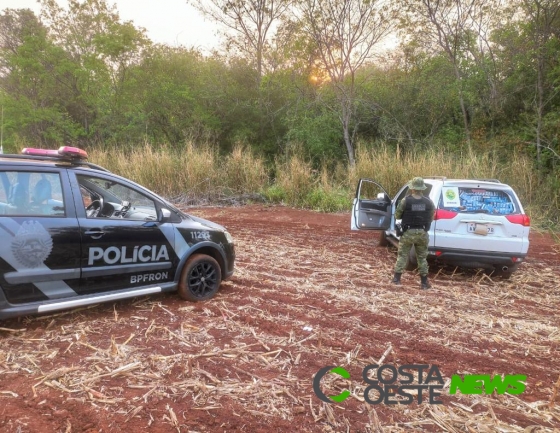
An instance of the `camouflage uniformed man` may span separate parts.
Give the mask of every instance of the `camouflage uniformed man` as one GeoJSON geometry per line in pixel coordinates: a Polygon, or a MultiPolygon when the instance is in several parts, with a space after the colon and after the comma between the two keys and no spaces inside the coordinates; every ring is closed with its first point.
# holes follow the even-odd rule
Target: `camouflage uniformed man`
{"type": "Polygon", "coordinates": [[[398,256],[394,270],[394,277],[392,281],[395,284],[400,284],[401,275],[405,268],[408,256],[412,247],[415,247],[418,265],[418,270],[421,277],[421,289],[427,289],[431,287],[427,279],[428,271],[428,265],[427,261],[429,236],[427,232],[429,229],[435,213],[435,206],[431,199],[424,197],[422,191],[427,188],[421,177],[416,177],[409,182],[410,195],[401,200],[397,207],[395,214],[396,219],[402,219],[403,234],[400,238],[398,252],[398,256]]]}

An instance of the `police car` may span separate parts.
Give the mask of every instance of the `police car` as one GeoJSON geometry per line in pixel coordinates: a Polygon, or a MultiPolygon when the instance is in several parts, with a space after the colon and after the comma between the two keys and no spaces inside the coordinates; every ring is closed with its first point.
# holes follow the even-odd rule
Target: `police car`
{"type": "MultiPolygon", "coordinates": [[[[427,189],[423,192],[425,196],[429,196],[436,206],[435,216],[429,230],[428,260],[469,268],[482,268],[493,274],[508,278],[525,259],[529,246],[530,219],[525,213],[516,193],[510,186],[495,179],[448,179],[444,177],[423,178],[427,189]]],[[[384,188],[372,179],[359,179],[352,210],[351,223],[351,230],[380,230],[380,245],[384,246],[390,244],[397,246],[399,238],[396,233],[394,215],[397,205],[407,194],[409,190],[408,185],[403,186],[392,200],[384,188]]],[[[408,257],[407,270],[414,270],[417,265],[414,247],[408,257]]]]}
{"type": "Polygon", "coordinates": [[[139,185],[88,162],[86,151],[72,147],[62,147],[58,150],[24,149],[21,155],[0,155],[0,319],[36,313],[45,313],[63,309],[176,290],[182,298],[191,301],[207,300],[215,295],[222,280],[231,277],[234,271],[235,252],[233,238],[222,226],[184,213],[162,198],[139,185]]]}

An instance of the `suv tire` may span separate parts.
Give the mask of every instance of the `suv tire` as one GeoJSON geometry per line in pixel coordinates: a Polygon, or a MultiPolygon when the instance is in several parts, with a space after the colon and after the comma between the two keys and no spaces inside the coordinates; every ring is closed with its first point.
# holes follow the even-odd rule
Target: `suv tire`
{"type": "Polygon", "coordinates": [[[218,290],[221,283],[221,269],[218,263],[213,257],[203,254],[193,254],[186,262],[182,271],[178,289],[178,294],[182,299],[196,302],[210,299],[215,295],[218,290]]]}
{"type": "Polygon", "coordinates": [[[379,232],[378,245],[382,247],[388,246],[389,244],[385,230],[383,230],[379,232]]]}

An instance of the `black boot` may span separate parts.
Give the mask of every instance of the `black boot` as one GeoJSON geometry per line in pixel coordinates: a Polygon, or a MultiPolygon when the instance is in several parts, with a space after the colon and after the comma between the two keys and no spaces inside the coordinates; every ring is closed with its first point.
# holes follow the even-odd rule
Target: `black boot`
{"type": "Polygon", "coordinates": [[[427,289],[431,288],[431,286],[427,279],[427,275],[425,276],[421,276],[421,289],[427,289]]]}
{"type": "Polygon", "coordinates": [[[400,279],[401,277],[401,273],[394,273],[394,279],[393,277],[392,283],[396,285],[400,285],[401,283],[400,279]]]}

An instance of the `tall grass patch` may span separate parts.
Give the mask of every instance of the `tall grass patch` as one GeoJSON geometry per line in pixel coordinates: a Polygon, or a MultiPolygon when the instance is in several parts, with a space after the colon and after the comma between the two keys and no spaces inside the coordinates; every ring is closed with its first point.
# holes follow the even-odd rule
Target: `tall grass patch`
{"type": "Polygon", "coordinates": [[[500,176],[499,165],[492,154],[477,154],[471,151],[460,153],[446,153],[443,148],[434,147],[416,152],[408,152],[404,154],[387,146],[383,145],[375,149],[365,149],[359,148],[357,152],[357,163],[355,168],[348,171],[348,186],[356,185],[359,178],[372,178],[388,189],[389,194],[394,194],[410,179],[417,176],[425,177],[442,176],[452,179],[463,178],[494,179],[500,176]]]}
{"type": "Polygon", "coordinates": [[[354,188],[360,178],[370,178],[375,180],[387,189],[390,195],[394,195],[407,181],[416,176],[444,176],[450,179],[464,178],[485,179],[496,179],[513,187],[526,211],[536,225],[542,226],[559,223],[558,205],[560,201],[560,182],[555,176],[541,177],[534,168],[532,159],[518,151],[513,151],[504,156],[491,152],[479,153],[469,149],[462,152],[448,152],[441,148],[433,147],[429,149],[402,154],[397,150],[383,145],[373,149],[357,148],[357,166],[348,170],[347,187],[354,188]]]}
{"type": "Polygon", "coordinates": [[[352,199],[359,178],[372,178],[385,187],[391,196],[413,177],[444,176],[448,178],[473,178],[498,179],[512,186],[517,193],[524,207],[536,225],[548,226],[559,223],[560,181],[554,176],[542,177],[534,170],[531,158],[519,152],[499,156],[492,152],[481,153],[468,150],[463,152],[447,152],[442,148],[433,147],[423,151],[403,153],[396,149],[383,145],[373,148],[358,147],[356,167],[350,168],[342,163],[314,167],[311,161],[297,152],[276,161],[271,169],[276,174],[272,180],[268,180],[266,163],[246,148],[237,145],[228,155],[221,155],[211,146],[186,143],[182,149],[146,145],[135,148],[121,149],[89,149],[90,160],[115,172],[131,179],[171,199],[187,197],[195,201],[202,199],[211,201],[219,197],[249,194],[262,194],[271,202],[329,212],[350,210],[352,199]]]}
{"type": "Polygon", "coordinates": [[[114,172],[122,175],[164,196],[171,197],[182,197],[213,199],[219,196],[259,191],[266,187],[268,181],[264,161],[240,147],[236,147],[231,154],[222,157],[213,147],[205,145],[197,146],[189,142],[182,149],[163,147],[156,147],[148,145],[136,148],[122,149],[106,149],[98,148],[90,151],[90,160],[114,172]]]}
{"type": "Polygon", "coordinates": [[[222,183],[227,187],[230,192],[238,194],[250,193],[264,189],[268,183],[267,170],[263,159],[254,156],[253,152],[240,145],[236,145],[230,154],[225,157],[222,183]]]}
{"type": "Polygon", "coordinates": [[[284,161],[276,160],[276,177],[274,182],[276,193],[284,201],[288,204],[296,206],[305,206],[305,198],[312,190],[316,181],[316,177],[311,162],[308,161],[296,154],[289,157],[284,161]]]}
{"type": "Polygon", "coordinates": [[[346,169],[340,164],[336,165],[334,170],[324,165],[319,169],[314,169],[312,163],[297,152],[282,161],[276,161],[276,177],[271,185],[262,192],[269,201],[298,207],[302,207],[324,212],[336,212],[349,210],[351,205],[351,198],[347,186],[338,180],[346,176],[346,169]]]}

